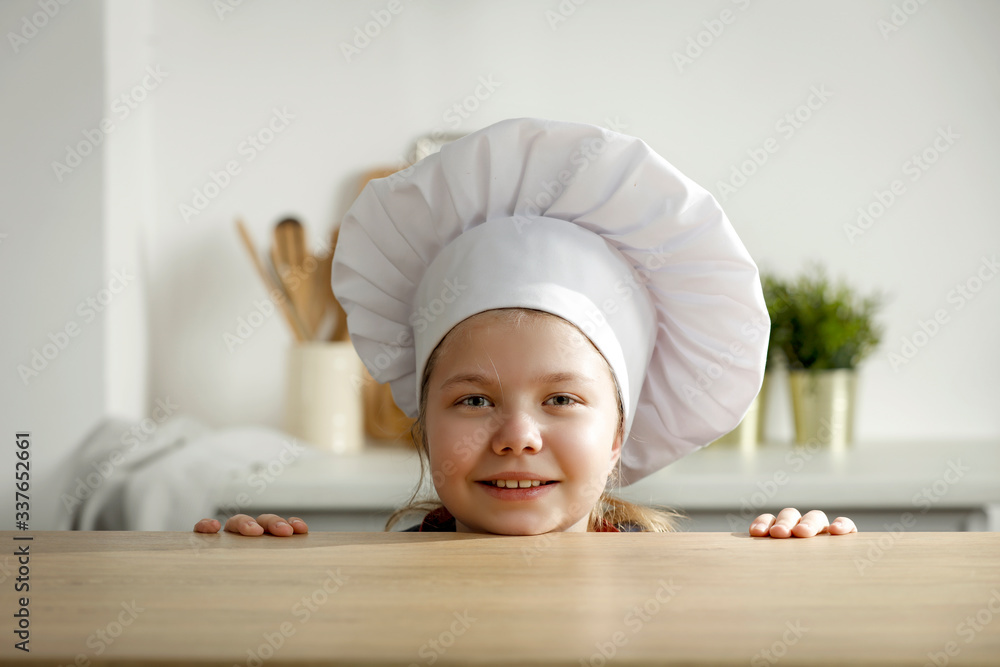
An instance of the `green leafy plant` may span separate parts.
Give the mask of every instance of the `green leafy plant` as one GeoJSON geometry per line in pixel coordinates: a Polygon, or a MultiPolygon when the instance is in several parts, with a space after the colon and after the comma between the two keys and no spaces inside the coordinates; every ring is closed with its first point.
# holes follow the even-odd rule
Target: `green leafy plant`
{"type": "Polygon", "coordinates": [[[882,298],[879,294],[862,297],[845,284],[831,285],[822,266],[816,264],[789,283],[771,274],[762,277],[762,285],[771,323],[770,349],[783,351],[790,369],[853,369],[871,353],[880,342],[884,330],[875,322],[875,316],[882,304],[882,298]]]}

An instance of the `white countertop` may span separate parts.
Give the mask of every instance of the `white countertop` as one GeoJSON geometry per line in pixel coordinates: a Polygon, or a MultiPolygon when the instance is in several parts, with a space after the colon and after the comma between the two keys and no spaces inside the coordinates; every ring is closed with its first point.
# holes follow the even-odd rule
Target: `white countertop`
{"type": "MultiPolygon", "coordinates": [[[[748,508],[771,512],[786,506],[805,508],[834,507],[846,509],[889,508],[918,512],[936,509],[1000,506],[1000,440],[949,442],[932,440],[904,442],[859,442],[840,452],[824,448],[804,448],[785,443],[766,443],[751,451],[716,443],[691,454],[655,474],[620,491],[624,499],[689,511],[730,511],[748,508]]],[[[341,456],[325,452],[306,463],[302,458],[272,471],[260,471],[250,478],[224,480],[218,492],[218,506],[238,505],[241,511],[391,511],[408,500],[419,478],[419,463],[415,449],[370,439],[362,453],[341,456]]]]}

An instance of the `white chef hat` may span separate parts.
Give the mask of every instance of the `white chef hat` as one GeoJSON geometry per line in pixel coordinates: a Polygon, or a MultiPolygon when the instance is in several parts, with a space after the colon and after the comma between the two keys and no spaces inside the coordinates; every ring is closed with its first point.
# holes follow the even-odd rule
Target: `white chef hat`
{"type": "Polygon", "coordinates": [[[332,267],[332,289],[345,310],[352,343],[377,382],[389,382],[395,402],[410,418],[418,415],[421,376],[431,352],[454,326],[474,314],[495,308],[520,307],[550,312],[578,326],[607,360],[622,392],[626,436],[621,456],[622,484],[633,483],[736,428],[761,387],[770,325],[757,268],[711,193],[687,178],[640,139],[586,124],[521,118],[501,121],[450,143],[400,173],[369,182],[343,219],[332,267]]]}

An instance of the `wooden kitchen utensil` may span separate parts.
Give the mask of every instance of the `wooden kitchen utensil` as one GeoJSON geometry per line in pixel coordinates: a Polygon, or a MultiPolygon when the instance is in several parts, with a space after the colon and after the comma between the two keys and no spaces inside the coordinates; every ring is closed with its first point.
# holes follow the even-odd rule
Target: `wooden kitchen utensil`
{"type": "Polygon", "coordinates": [[[285,218],[276,225],[271,253],[272,261],[285,287],[286,291],[305,332],[307,340],[313,340],[318,326],[317,310],[315,306],[315,283],[313,275],[318,267],[307,246],[304,229],[296,218],[285,218]]]}
{"type": "MultiPolygon", "coordinates": [[[[264,283],[269,299],[276,292],[281,293],[280,287],[274,283],[261,261],[256,248],[242,220],[238,218],[236,224],[240,238],[259,276],[264,283]]],[[[297,342],[303,342],[306,338],[305,330],[297,316],[292,310],[287,299],[276,299],[279,308],[292,331],[294,337],[297,342]]]]}

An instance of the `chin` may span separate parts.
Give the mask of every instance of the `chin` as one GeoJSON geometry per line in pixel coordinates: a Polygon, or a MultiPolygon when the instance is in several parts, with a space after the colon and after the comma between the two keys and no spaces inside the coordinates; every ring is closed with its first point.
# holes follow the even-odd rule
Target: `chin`
{"type": "Polygon", "coordinates": [[[528,526],[522,524],[518,525],[505,525],[494,530],[490,531],[496,534],[514,536],[526,536],[537,535],[552,532],[553,528],[534,526],[528,526]]]}
{"type": "Polygon", "coordinates": [[[513,517],[489,520],[482,528],[487,532],[500,535],[523,536],[537,535],[552,532],[562,532],[568,529],[546,517],[513,517]]]}

